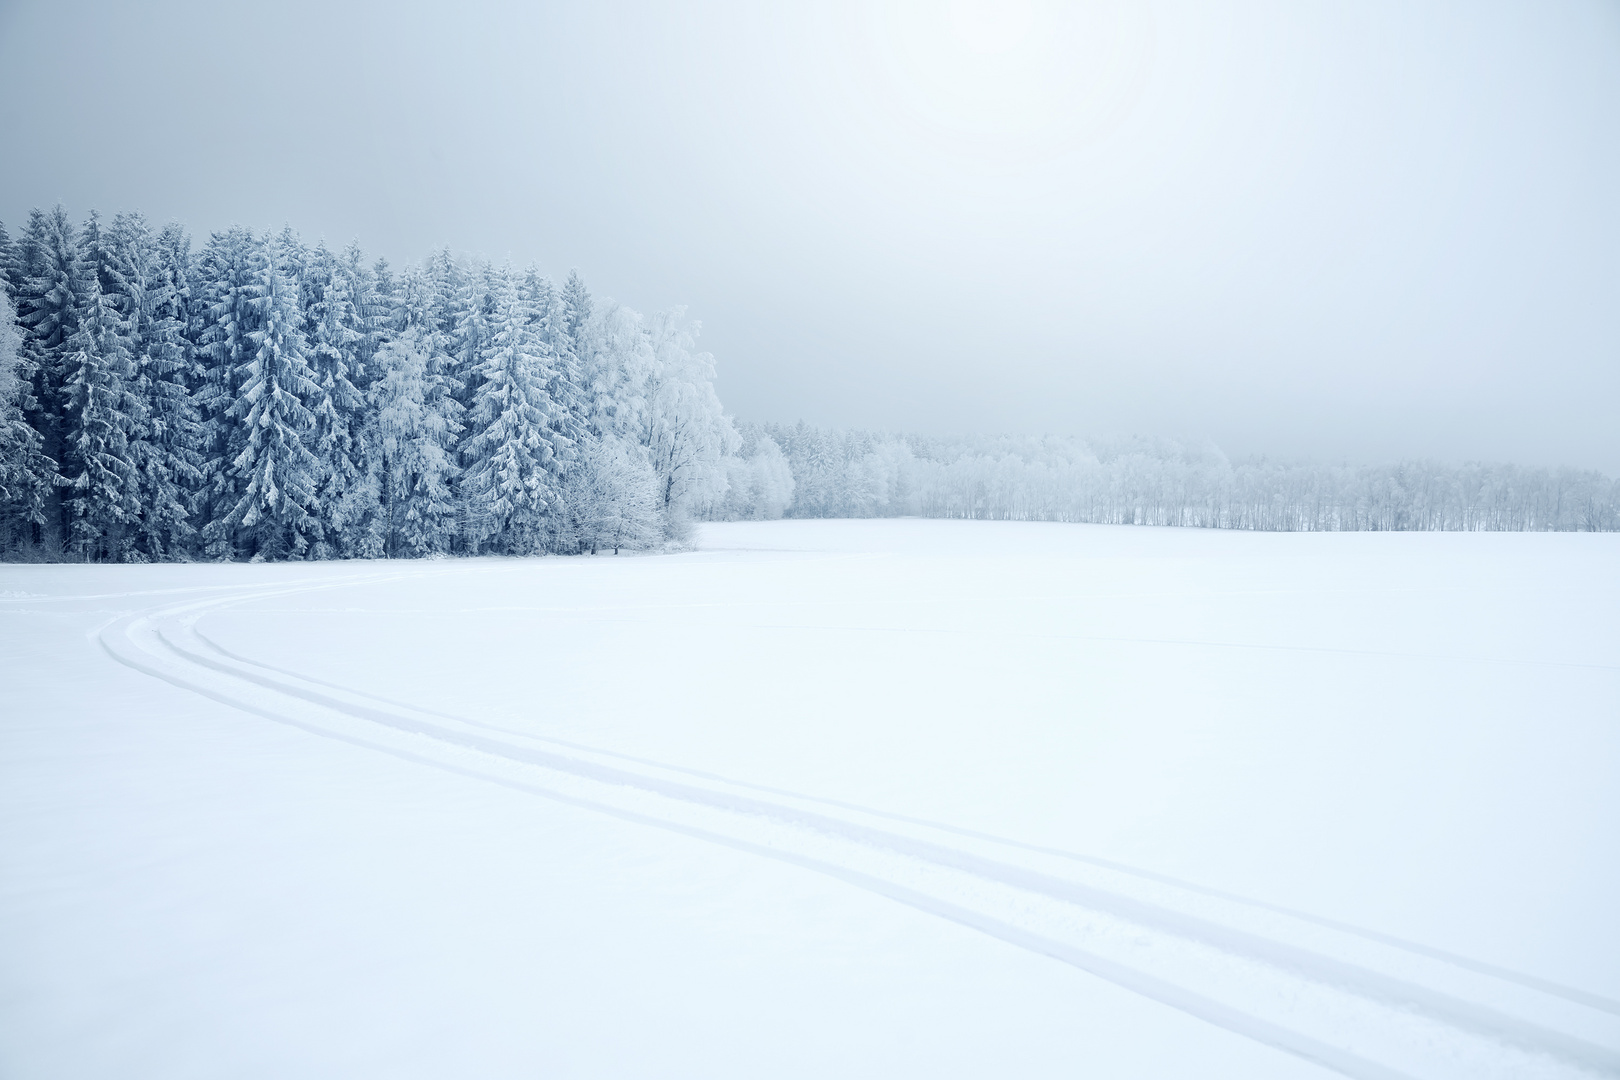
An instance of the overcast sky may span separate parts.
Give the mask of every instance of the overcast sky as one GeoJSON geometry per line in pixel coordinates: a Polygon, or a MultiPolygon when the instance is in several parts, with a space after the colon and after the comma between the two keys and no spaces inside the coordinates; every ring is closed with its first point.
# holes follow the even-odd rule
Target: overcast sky
{"type": "Polygon", "coordinates": [[[594,290],[645,310],[686,303],[719,363],[721,397],[739,417],[913,430],[1149,434],[1214,439],[1230,452],[1358,460],[1427,455],[1620,469],[1620,4],[1609,2],[1090,3],[612,4],[81,3],[0,1],[0,217],[15,234],[30,207],[61,200],[74,215],[136,208],[205,233],[232,223],[295,228],[406,262],[440,246],[564,273],[577,265],[594,290]]]}

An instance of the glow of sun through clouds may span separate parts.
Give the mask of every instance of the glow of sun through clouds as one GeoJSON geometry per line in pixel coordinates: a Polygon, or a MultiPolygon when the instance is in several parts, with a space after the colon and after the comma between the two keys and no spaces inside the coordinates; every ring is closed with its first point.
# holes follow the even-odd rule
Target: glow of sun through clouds
{"type": "Polygon", "coordinates": [[[1027,38],[1034,20],[1033,5],[1027,0],[1007,0],[1003,3],[992,0],[955,0],[948,6],[951,31],[972,51],[984,53],[1002,53],[1016,46],[1027,38]]]}
{"type": "Polygon", "coordinates": [[[1152,60],[1152,20],[1143,0],[1093,0],[1081,3],[1056,3],[1037,0],[891,0],[875,8],[872,27],[883,77],[908,113],[941,136],[1004,152],[1046,154],[1093,140],[1118,122],[1139,96],[1152,60]]]}

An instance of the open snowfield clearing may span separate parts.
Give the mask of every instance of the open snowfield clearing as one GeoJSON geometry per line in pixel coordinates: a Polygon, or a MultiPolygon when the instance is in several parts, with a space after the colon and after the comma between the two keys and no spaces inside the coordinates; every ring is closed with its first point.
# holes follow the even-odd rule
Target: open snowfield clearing
{"type": "Polygon", "coordinates": [[[1577,534],[1280,534],[904,520],[706,525],[698,551],[674,556],[261,565],[0,567],[0,1076],[43,1077],[1326,1077],[1500,1078],[1620,1076],[1620,535],[1577,534]]]}

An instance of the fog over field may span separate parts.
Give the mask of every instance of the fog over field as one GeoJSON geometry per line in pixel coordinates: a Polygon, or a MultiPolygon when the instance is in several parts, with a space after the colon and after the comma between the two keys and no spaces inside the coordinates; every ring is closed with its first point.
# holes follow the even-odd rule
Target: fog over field
{"type": "Polygon", "coordinates": [[[3,1078],[1034,1077],[1429,1080],[1620,1078],[1620,319],[1620,8],[1592,2],[1295,5],[1263,0],[883,0],[860,4],[214,4],[15,1],[0,13],[0,746],[0,1074],[3,1078]]]}

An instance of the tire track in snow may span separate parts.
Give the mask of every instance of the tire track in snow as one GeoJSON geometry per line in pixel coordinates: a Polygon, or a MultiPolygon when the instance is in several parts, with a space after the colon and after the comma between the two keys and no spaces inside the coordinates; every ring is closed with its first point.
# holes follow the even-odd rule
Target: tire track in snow
{"type": "MultiPolygon", "coordinates": [[[[190,633],[209,650],[227,659],[385,705],[469,726],[670,773],[862,815],[1007,848],[1085,864],[1219,900],[1258,909],[1438,961],[1507,982],[1513,983],[1620,1017],[1620,1002],[1581,990],[1363,928],[1104,859],[831,799],[743,781],[702,770],[672,765],[551,736],[541,736],[403,702],[258,661],[229,650],[192,624],[190,633]]],[[[586,609],[575,607],[546,610],[576,612],[586,609]]]]}
{"type": "Polygon", "coordinates": [[[1620,1027],[1604,1004],[1466,966],[1215,893],[957,830],[772,790],[678,769],[531,736],[379,699],[231,655],[197,635],[194,621],[208,610],[259,598],[420,576],[417,570],[250,587],[128,615],[101,630],[108,655],[131,668],[248,712],[344,742],[813,870],[1074,966],[1212,1023],[1359,1079],[1620,1076],[1620,1027]]]}

